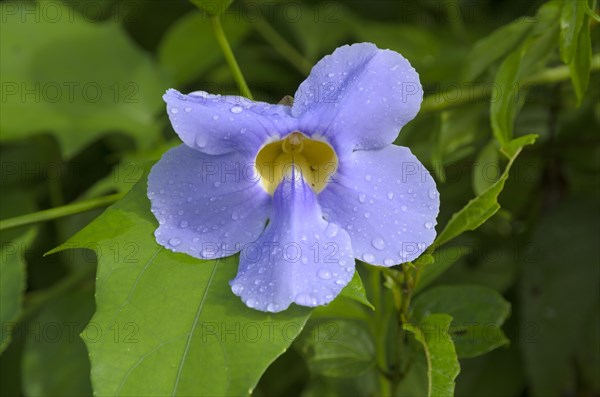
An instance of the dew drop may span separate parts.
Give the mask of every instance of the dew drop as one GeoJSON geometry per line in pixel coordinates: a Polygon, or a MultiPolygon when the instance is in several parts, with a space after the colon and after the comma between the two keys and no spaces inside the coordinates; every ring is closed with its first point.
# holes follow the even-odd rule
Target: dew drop
{"type": "Polygon", "coordinates": [[[328,73],[327,76],[330,77],[330,78],[335,76],[335,73],[328,73]]]}
{"type": "Polygon", "coordinates": [[[371,213],[367,211],[367,212],[364,213],[364,217],[367,218],[369,218],[371,215],[371,213]]]}
{"type": "Polygon", "coordinates": [[[389,266],[393,266],[395,261],[394,260],[390,258],[386,258],[385,260],[384,258],[384,265],[389,266]]]}
{"type": "Polygon", "coordinates": [[[334,282],[338,285],[343,285],[345,284],[344,280],[340,279],[339,279],[334,282]]]}
{"type": "Polygon", "coordinates": [[[405,212],[408,210],[407,206],[403,205],[402,207],[401,205],[401,209],[404,213],[405,212]]]}
{"type": "Polygon", "coordinates": [[[386,245],[384,239],[378,236],[374,237],[373,238],[371,241],[372,246],[377,249],[380,250],[384,249],[386,245]]]}
{"type": "Polygon", "coordinates": [[[435,189],[431,188],[432,189],[429,189],[428,195],[431,200],[432,198],[432,200],[436,198],[438,193],[437,192],[435,189]]]}
{"type": "Polygon", "coordinates": [[[364,253],[362,257],[364,261],[368,263],[372,263],[375,259],[374,255],[370,253],[364,253]]]}
{"type": "Polygon", "coordinates": [[[232,113],[237,114],[241,113],[243,110],[244,109],[240,106],[238,105],[234,105],[230,110],[232,113]]]}
{"type": "Polygon", "coordinates": [[[278,311],[279,307],[279,305],[271,303],[269,303],[266,308],[268,312],[274,312],[278,311]]]}
{"type": "Polygon", "coordinates": [[[203,134],[199,134],[198,136],[197,134],[195,141],[195,145],[199,148],[205,148],[208,142],[207,138],[203,134]]]}
{"type": "Polygon", "coordinates": [[[387,195],[388,199],[391,200],[394,198],[394,193],[392,192],[388,192],[387,195]]]}
{"type": "Polygon", "coordinates": [[[259,303],[256,299],[252,298],[248,298],[250,299],[246,300],[246,305],[251,308],[253,308],[257,307],[259,303]]]}
{"type": "Polygon", "coordinates": [[[429,229],[433,229],[433,227],[434,227],[432,222],[427,222],[424,224],[425,228],[429,229]]]}
{"type": "Polygon", "coordinates": [[[239,219],[239,215],[238,212],[234,211],[235,212],[232,212],[231,216],[232,220],[237,220],[239,219]]]}
{"type": "Polygon", "coordinates": [[[359,194],[358,199],[360,203],[365,203],[366,199],[366,195],[364,194],[359,194]]]}
{"type": "Polygon", "coordinates": [[[175,247],[181,244],[181,240],[179,238],[175,237],[172,237],[168,242],[171,246],[175,247]]]}
{"type": "Polygon", "coordinates": [[[369,174],[365,174],[365,179],[366,181],[370,181],[372,178],[373,177],[369,174]]]}
{"type": "Polygon", "coordinates": [[[326,236],[331,238],[336,236],[339,230],[339,228],[336,224],[332,223],[329,223],[326,228],[324,232],[326,236]]]}
{"type": "Polygon", "coordinates": [[[320,269],[317,274],[320,279],[326,280],[331,278],[331,274],[328,270],[324,269],[320,269]]]}
{"type": "Polygon", "coordinates": [[[231,286],[231,288],[233,293],[237,295],[241,294],[244,288],[242,284],[236,283],[231,286]]]}
{"type": "Polygon", "coordinates": [[[172,110],[170,111],[174,114],[177,114],[179,110],[177,109],[179,108],[174,107],[170,109],[172,110]]]}
{"type": "Polygon", "coordinates": [[[191,107],[188,107],[184,108],[184,111],[187,113],[191,112],[192,108],[191,110],[191,107]]]}
{"type": "Polygon", "coordinates": [[[216,121],[217,120],[219,119],[219,115],[215,115],[211,118],[216,121]]]}
{"type": "Polygon", "coordinates": [[[179,225],[182,228],[187,228],[188,226],[188,222],[186,220],[182,220],[179,225]]]}
{"type": "Polygon", "coordinates": [[[264,267],[259,267],[258,272],[260,274],[262,274],[266,272],[266,268],[264,267]]]}

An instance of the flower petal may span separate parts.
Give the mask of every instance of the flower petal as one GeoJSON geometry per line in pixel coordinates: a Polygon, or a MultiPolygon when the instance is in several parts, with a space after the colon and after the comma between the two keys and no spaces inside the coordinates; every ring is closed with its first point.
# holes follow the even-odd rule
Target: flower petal
{"type": "Polygon", "coordinates": [[[355,270],[350,238],[346,232],[335,224],[326,222],[323,218],[314,193],[296,171],[296,177],[287,177],[279,186],[275,192],[273,202],[274,207],[270,222],[262,236],[254,243],[249,245],[241,252],[239,270],[235,279],[231,281],[232,289],[249,307],[263,311],[276,312],[284,310],[293,302],[305,306],[315,306],[329,303],[351,279],[355,270]]]}
{"type": "Polygon", "coordinates": [[[402,127],[414,118],[420,108],[423,92],[417,73],[407,60],[398,53],[390,50],[382,50],[370,43],[358,43],[337,48],[332,54],[321,59],[313,68],[308,78],[301,84],[296,93],[292,113],[296,117],[300,117],[300,130],[308,134],[324,134],[338,150],[348,152],[354,150],[380,148],[394,141],[402,127]]]}
{"type": "Polygon", "coordinates": [[[167,111],[174,129],[184,143],[189,146],[208,154],[220,154],[236,151],[255,154],[268,138],[293,130],[293,120],[290,107],[281,105],[273,105],[261,102],[255,102],[243,97],[214,95],[200,91],[187,95],[182,94],[174,89],[169,89],[163,98],[167,104],[167,111]]]}
{"type": "Polygon", "coordinates": [[[252,164],[241,155],[235,152],[217,156],[211,156],[189,148],[183,144],[166,152],[161,159],[152,169],[148,178],[148,196],[152,205],[152,211],[160,223],[155,235],[158,243],[175,252],[183,252],[194,257],[210,259],[228,256],[240,251],[244,244],[256,240],[264,229],[269,212],[271,199],[260,186],[252,164]]]}
{"type": "Polygon", "coordinates": [[[326,218],[330,221],[340,224],[350,235],[355,256],[370,264],[388,266],[414,260],[434,241],[436,220],[439,209],[439,197],[434,180],[427,170],[411,152],[408,148],[391,145],[378,151],[356,151],[341,161],[338,173],[318,198],[326,218]]]}

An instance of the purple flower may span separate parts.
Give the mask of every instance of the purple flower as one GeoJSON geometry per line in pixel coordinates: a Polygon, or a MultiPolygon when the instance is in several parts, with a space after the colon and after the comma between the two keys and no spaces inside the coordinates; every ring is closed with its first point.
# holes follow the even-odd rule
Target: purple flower
{"type": "Polygon", "coordinates": [[[318,62],[296,92],[293,106],[273,105],[234,96],[222,96],[199,92],[184,95],[171,89],[164,96],[172,125],[184,144],[168,151],[151,171],[148,181],[148,195],[159,226],[155,234],[158,243],[173,251],[182,252],[197,258],[214,259],[240,252],[239,274],[231,281],[232,289],[250,308],[278,313],[294,302],[307,307],[328,304],[353,277],[355,257],[373,265],[390,266],[415,259],[434,241],[439,199],[434,180],[408,148],[391,145],[401,128],[417,114],[422,100],[422,90],[417,73],[405,58],[392,50],[381,50],[369,42],[340,47],[318,62]]]}

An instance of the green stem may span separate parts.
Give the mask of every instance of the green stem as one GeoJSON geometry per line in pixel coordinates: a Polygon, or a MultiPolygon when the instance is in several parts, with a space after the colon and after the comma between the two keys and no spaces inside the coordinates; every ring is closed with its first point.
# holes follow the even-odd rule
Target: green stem
{"type": "MultiPolygon", "coordinates": [[[[489,84],[484,85],[466,86],[463,88],[455,88],[429,95],[423,100],[420,112],[423,113],[440,111],[485,99],[490,96],[493,91],[493,85],[489,84]]],[[[570,79],[570,71],[568,66],[564,65],[559,67],[549,68],[541,71],[525,79],[521,82],[522,86],[551,84],[565,80],[570,79]]],[[[600,54],[595,54],[592,58],[590,68],[590,72],[596,71],[600,70],[600,54]]]]}
{"type": "Polygon", "coordinates": [[[100,197],[73,203],[62,206],[44,210],[20,216],[15,217],[0,221],[0,231],[3,231],[21,226],[52,220],[99,208],[105,207],[112,204],[120,199],[124,196],[124,193],[118,193],[112,195],[100,197]]]}
{"type": "Polygon", "coordinates": [[[241,95],[253,100],[252,95],[239,66],[223,30],[219,15],[210,15],[209,18],[214,35],[224,55],[235,80],[239,88],[241,95]]]}
{"type": "Polygon", "coordinates": [[[303,55],[292,46],[265,20],[263,18],[254,25],[256,30],[275,50],[302,74],[307,75],[310,73],[312,66],[310,61],[303,57],[303,55]]]}

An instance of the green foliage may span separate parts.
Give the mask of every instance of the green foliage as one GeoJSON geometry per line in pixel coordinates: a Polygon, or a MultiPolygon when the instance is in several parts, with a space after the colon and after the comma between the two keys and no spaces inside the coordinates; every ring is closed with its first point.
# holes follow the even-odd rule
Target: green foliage
{"type": "Polygon", "coordinates": [[[161,95],[170,84],[152,59],[134,44],[120,25],[112,22],[92,23],[73,10],[54,2],[51,10],[43,6],[17,2],[0,4],[3,19],[0,43],[4,55],[0,64],[3,86],[3,115],[1,119],[2,141],[20,139],[29,135],[51,132],[60,143],[65,156],[69,158],[103,134],[116,131],[130,135],[141,146],[148,146],[159,130],[153,115],[162,107],[161,95]]]}
{"type": "Polygon", "coordinates": [[[413,319],[419,321],[434,313],[446,313],[452,317],[452,323],[449,332],[454,343],[457,355],[461,358],[478,356],[486,353],[496,348],[507,344],[508,340],[500,328],[510,313],[510,304],[497,292],[489,288],[471,285],[457,285],[453,286],[441,286],[430,289],[418,296],[413,305],[413,319]]]}
{"type": "Polygon", "coordinates": [[[438,236],[435,243],[438,246],[442,245],[468,230],[473,230],[477,228],[497,212],[500,207],[497,201],[498,197],[504,186],[509,174],[510,168],[523,147],[532,144],[537,137],[533,135],[528,135],[508,142],[504,149],[505,153],[509,158],[509,162],[499,179],[480,195],[473,199],[461,210],[454,214],[443,230],[438,236]]]}
{"type": "MultiPolygon", "coordinates": [[[[215,40],[198,40],[199,37],[212,37],[213,35],[207,16],[200,12],[193,12],[186,15],[176,22],[165,34],[158,47],[158,58],[162,66],[173,78],[176,84],[183,84],[188,83],[207,71],[219,61],[223,59],[215,40]]],[[[249,31],[249,25],[244,21],[240,22],[231,17],[221,17],[223,26],[232,47],[237,45],[249,31]]]]}
{"type": "Polygon", "coordinates": [[[303,327],[311,310],[295,307],[279,314],[269,315],[248,308],[238,298],[234,299],[227,282],[235,276],[236,256],[216,261],[199,261],[186,255],[169,252],[154,241],[153,233],[157,225],[146,198],[146,180],[142,179],[122,201],[112,207],[57,250],[73,247],[93,247],[99,259],[96,295],[96,313],[83,335],[90,353],[92,368],[91,374],[95,392],[104,395],[126,395],[142,393],[226,395],[246,394],[254,388],[264,370],[274,359],[285,351],[303,327]],[[124,348],[128,353],[126,357],[121,354],[124,348]]]}
{"type": "Polygon", "coordinates": [[[3,2],[0,41],[1,106],[0,129],[1,306],[0,395],[137,395],[374,396],[592,396],[600,394],[600,325],[597,210],[600,188],[598,15],[595,1],[552,0],[537,4],[507,0],[495,2],[292,2],[202,1],[179,2],[165,9],[150,1],[122,2],[89,2],[3,2]],[[294,91],[316,61],[342,44],[365,41],[401,52],[418,71],[426,96],[419,115],[402,129],[396,144],[408,146],[436,177],[441,203],[436,243],[414,262],[383,269],[358,263],[354,278],[331,304],[313,309],[294,306],[279,315],[250,310],[232,294],[228,282],[236,275],[238,257],[203,262],[159,247],[152,236],[157,224],[149,209],[144,176],[149,165],[180,140],[171,132],[161,97],[166,88],[227,94],[238,92],[230,67],[233,55],[257,99],[273,103],[294,91]],[[100,209],[78,214],[75,208],[116,192],[128,195],[102,213],[100,209]],[[219,19],[233,54],[224,56],[211,25],[219,19]],[[29,214],[27,226],[5,230],[6,220],[29,214]],[[63,208],[45,222],[37,210],[63,208]]]}
{"type": "Polygon", "coordinates": [[[434,313],[427,316],[420,321],[418,325],[408,324],[405,325],[406,329],[413,333],[415,337],[423,346],[427,360],[428,376],[428,397],[445,397],[454,395],[455,380],[459,373],[460,369],[454,345],[452,340],[448,332],[452,319],[451,315],[434,313]]]}

